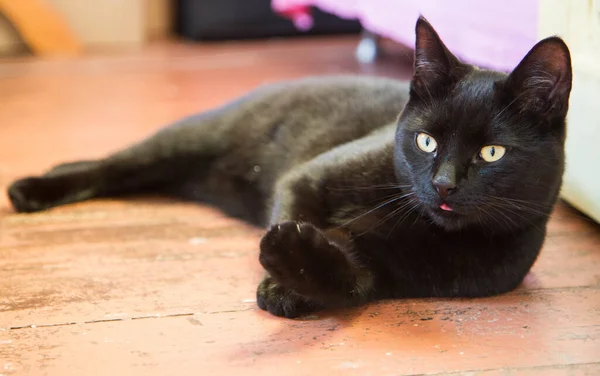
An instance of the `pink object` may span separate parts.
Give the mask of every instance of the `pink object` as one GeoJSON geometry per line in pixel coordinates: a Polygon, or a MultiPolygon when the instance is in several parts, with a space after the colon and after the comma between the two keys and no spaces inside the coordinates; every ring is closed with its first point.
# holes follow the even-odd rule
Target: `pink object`
{"type": "Polygon", "coordinates": [[[417,19],[422,13],[435,28],[451,51],[465,61],[479,66],[506,71],[512,70],[537,41],[538,9],[538,1],[528,0],[483,1],[479,0],[359,0],[272,0],[272,6],[275,11],[281,13],[299,6],[314,6],[343,18],[360,20],[364,28],[374,33],[411,47],[414,45],[414,28],[417,19]]]}
{"type": "Polygon", "coordinates": [[[440,209],[444,210],[445,211],[453,211],[453,210],[450,206],[445,203],[444,202],[441,206],[440,204],[440,209]]]}
{"type": "Polygon", "coordinates": [[[296,28],[302,31],[307,31],[311,29],[313,25],[313,20],[311,12],[309,6],[301,5],[292,5],[284,6],[284,7],[278,10],[278,14],[279,13],[288,18],[292,20],[296,28]]]}

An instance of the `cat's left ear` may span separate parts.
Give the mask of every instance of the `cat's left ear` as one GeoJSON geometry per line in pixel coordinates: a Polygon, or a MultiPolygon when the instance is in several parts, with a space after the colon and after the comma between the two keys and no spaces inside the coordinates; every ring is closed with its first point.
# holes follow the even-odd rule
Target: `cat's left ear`
{"type": "Polygon", "coordinates": [[[511,96],[517,103],[521,111],[544,117],[565,116],[567,111],[572,83],[572,73],[570,53],[568,48],[564,41],[558,37],[549,37],[537,43],[522,60],[509,76],[505,84],[511,96]]]}
{"type": "Polygon", "coordinates": [[[414,75],[412,81],[412,88],[419,94],[430,95],[442,87],[457,81],[463,72],[466,65],[462,64],[448,49],[430,23],[422,16],[417,21],[415,29],[416,37],[415,52],[414,75]]]}

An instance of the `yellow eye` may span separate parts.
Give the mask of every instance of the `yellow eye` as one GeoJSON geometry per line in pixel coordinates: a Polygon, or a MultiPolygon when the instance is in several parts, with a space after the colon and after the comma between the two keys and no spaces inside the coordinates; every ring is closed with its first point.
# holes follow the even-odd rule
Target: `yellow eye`
{"type": "Polygon", "coordinates": [[[491,145],[487,146],[484,146],[480,151],[479,155],[484,161],[489,162],[494,162],[500,159],[504,156],[506,151],[505,147],[497,145],[491,145]]]}
{"type": "Polygon", "coordinates": [[[425,133],[420,133],[417,135],[416,142],[419,149],[425,152],[430,153],[434,152],[437,148],[437,143],[435,139],[429,135],[425,133]]]}

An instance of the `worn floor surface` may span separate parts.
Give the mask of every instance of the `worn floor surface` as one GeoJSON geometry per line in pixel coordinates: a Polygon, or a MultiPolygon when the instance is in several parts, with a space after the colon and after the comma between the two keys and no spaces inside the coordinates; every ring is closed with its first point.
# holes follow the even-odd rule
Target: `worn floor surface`
{"type": "MultiPolygon", "coordinates": [[[[33,215],[14,215],[3,193],[0,198],[0,375],[34,375],[378,375],[467,373],[481,375],[600,375],[600,229],[563,204],[556,210],[542,255],[520,289],[504,296],[474,300],[411,300],[381,303],[345,312],[322,313],[303,320],[288,320],[270,316],[255,306],[255,287],[262,273],[257,261],[257,244],[261,232],[209,208],[163,200],[103,200],[68,206],[33,215]]],[[[99,157],[122,147],[187,114],[215,106],[264,82],[313,74],[355,72],[408,77],[411,64],[405,53],[372,67],[361,67],[353,60],[354,38],[199,46],[168,45],[116,56],[100,55],[67,62],[26,60],[0,63],[0,186],[3,190],[13,178],[41,172],[51,165],[68,160],[99,157]]]]}

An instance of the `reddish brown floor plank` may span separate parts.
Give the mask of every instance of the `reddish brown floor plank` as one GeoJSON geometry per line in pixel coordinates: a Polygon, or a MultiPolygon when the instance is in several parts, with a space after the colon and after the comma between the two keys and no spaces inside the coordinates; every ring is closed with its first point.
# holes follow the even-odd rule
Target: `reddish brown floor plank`
{"type": "MultiPolygon", "coordinates": [[[[600,363],[590,363],[588,364],[576,364],[557,366],[548,366],[524,368],[509,368],[493,370],[475,370],[467,374],[473,376],[532,376],[536,375],[551,376],[596,376],[600,374],[600,363]]],[[[437,374],[437,376],[446,375],[457,375],[462,373],[454,373],[450,374],[446,373],[437,374]]]]}
{"type": "Polygon", "coordinates": [[[119,317],[132,317],[183,312],[207,312],[248,308],[254,305],[255,287],[261,275],[256,256],[256,247],[261,231],[224,216],[215,210],[177,203],[139,203],[129,204],[99,202],[58,209],[42,214],[11,216],[4,220],[2,245],[0,251],[4,256],[0,263],[0,298],[1,326],[13,326],[52,324],[74,321],[78,322],[119,317]]]}
{"type": "MultiPolygon", "coordinates": [[[[598,374],[600,355],[600,228],[562,203],[553,214],[543,252],[522,286],[513,293],[483,300],[413,300],[381,303],[345,312],[321,314],[309,321],[290,321],[269,316],[255,308],[254,291],[261,274],[255,253],[261,232],[209,208],[157,199],[103,200],[72,205],[33,215],[15,215],[0,194],[0,374],[169,374],[201,370],[208,374],[375,374],[449,373],[463,370],[485,375],[539,374],[543,375],[598,374]]],[[[24,61],[0,65],[0,189],[19,176],[38,173],[65,160],[99,157],[139,139],[181,116],[217,105],[264,82],[322,73],[368,73],[407,77],[411,69],[405,52],[374,67],[359,66],[353,59],[354,39],[332,39],[287,42],[215,44],[206,46],[168,45],[120,56],[93,56],[71,61],[24,61]]]]}
{"type": "Polygon", "coordinates": [[[477,301],[408,301],[377,305],[332,316],[320,314],[310,321],[281,320],[257,310],[251,311],[123,321],[17,330],[11,330],[6,337],[13,355],[3,353],[15,367],[32,372],[38,369],[54,374],[86,374],[92,363],[96,370],[121,374],[164,374],[171,370],[202,370],[209,373],[277,375],[282,369],[294,374],[354,374],[359,375],[412,374],[500,368],[519,368],[597,362],[599,352],[600,327],[596,315],[600,307],[600,288],[581,288],[484,299],[477,301]],[[35,343],[37,351],[27,351],[35,343]]]}

